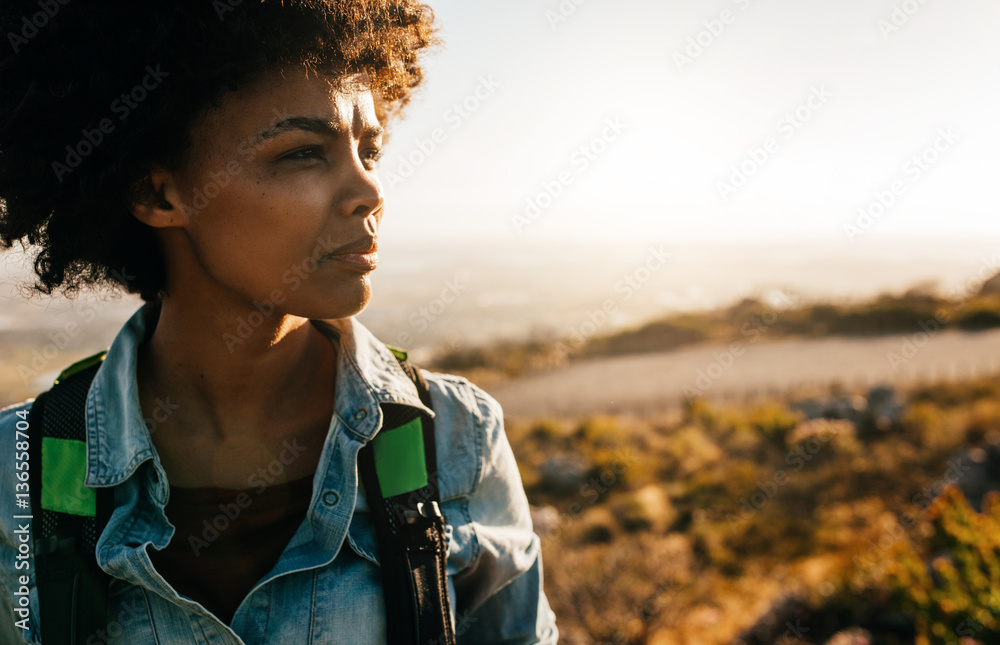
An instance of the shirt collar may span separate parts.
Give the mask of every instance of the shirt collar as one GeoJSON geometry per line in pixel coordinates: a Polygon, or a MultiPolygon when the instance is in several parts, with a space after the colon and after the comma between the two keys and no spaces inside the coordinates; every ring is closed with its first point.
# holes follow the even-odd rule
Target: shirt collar
{"type": "MultiPolygon", "coordinates": [[[[136,311],[117,334],[95,376],[87,397],[86,411],[87,433],[89,447],[86,486],[112,486],[124,481],[145,461],[156,456],[149,428],[155,428],[155,414],[169,414],[173,405],[169,398],[156,399],[156,410],[141,410],[136,372],[138,349],[159,316],[159,303],[147,303],[136,311]]],[[[335,417],[362,441],[370,441],[380,428],[382,420],[380,403],[393,403],[411,406],[433,417],[434,413],[420,401],[415,385],[401,368],[392,352],[355,318],[310,321],[338,347],[338,368],[335,395],[335,417]]]]}

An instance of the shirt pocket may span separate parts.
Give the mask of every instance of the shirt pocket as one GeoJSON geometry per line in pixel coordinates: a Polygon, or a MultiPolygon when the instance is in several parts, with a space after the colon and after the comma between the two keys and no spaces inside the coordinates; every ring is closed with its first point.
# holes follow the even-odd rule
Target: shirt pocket
{"type": "Polygon", "coordinates": [[[369,561],[347,550],[319,572],[316,587],[316,608],[313,623],[314,643],[355,643],[359,645],[379,645],[387,642],[386,627],[386,613],[380,569],[369,561]],[[334,634],[338,635],[336,639],[327,638],[334,634]]]}

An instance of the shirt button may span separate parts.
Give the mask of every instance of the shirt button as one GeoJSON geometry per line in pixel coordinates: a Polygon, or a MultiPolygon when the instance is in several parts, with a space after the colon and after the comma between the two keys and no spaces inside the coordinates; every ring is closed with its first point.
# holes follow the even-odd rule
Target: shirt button
{"type": "Polygon", "coordinates": [[[367,409],[360,409],[355,412],[354,416],[354,420],[359,422],[363,420],[367,417],[367,409]]]}
{"type": "Polygon", "coordinates": [[[328,506],[336,506],[339,502],[339,494],[334,491],[328,491],[324,493],[322,498],[324,503],[328,506]]]}

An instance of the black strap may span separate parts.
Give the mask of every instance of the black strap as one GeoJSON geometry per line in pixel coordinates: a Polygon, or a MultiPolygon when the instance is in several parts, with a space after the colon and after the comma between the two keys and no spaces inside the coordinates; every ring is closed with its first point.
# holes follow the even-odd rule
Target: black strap
{"type": "MultiPolygon", "coordinates": [[[[414,491],[383,498],[376,470],[372,441],[365,445],[359,453],[359,468],[378,538],[387,620],[387,640],[390,645],[412,645],[416,644],[455,645],[455,639],[447,590],[445,525],[440,509],[433,419],[406,406],[383,404],[383,427],[379,432],[390,432],[421,416],[428,485],[414,491]]],[[[415,367],[402,359],[398,359],[401,366],[415,384],[422,402],[431,409],[430,393],[426,382],[415,367]]]]}
{"type": "Polygon", "coordinates": [[[96,518],[43,509],[41,503],[43,481],[42,462],[42,437],[86,441],[85,403],[88,390],[99,365],[95,365],[68,378],[50,390],[38,396],[32,406],[29,419],[30,496],[35,534],[34,554],[43,644],[85,645],[107,627],[110,577],[98,566],[95,551],[97,541],[113,510],[113,491],[109,488],[98,488],[96,496],[96,518]]]}
{"type": "MultiPolygon", "coordinates": [[[[114,509],[113,488],[97,488],[96,518],[41,509],[42,471],[41,436],[86,441],[85,400],[99,363],[68,377],[36,399],[31,409],[29,431],[30,495],[35,523],[41,518],[41,532],[36,532],[35,549],[36,582],[39,598],[43,644],[88,645],[94,635],[107,627],[110,577],[97,564],[95,546],[114,509]]],[[[360,472],[372,510],[379,545],[387,618],[388,645],[456,645],[447,590],[445,524],[440,512],[433,419],[405,405],[383,404],[383,433],[421,417],[428,484],[418,490],[382,499],[370,441],[359,454],[360,472]]],[[[430,389],[416,368],[401,358],[398,362],[416,386],[422,402],[431,409],[430,389]]]]}

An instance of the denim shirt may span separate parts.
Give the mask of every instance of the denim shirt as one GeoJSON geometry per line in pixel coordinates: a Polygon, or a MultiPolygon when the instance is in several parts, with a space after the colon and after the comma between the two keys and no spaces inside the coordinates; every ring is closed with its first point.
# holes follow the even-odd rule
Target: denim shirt
{"type": "MultiPolygon", "coordinates": [[[[334,412],[313,481],[312,499],[305,518],[273,567],[246,595],[228,626],[200,604],[178,593],[152,566],[148,550],[164,548],[176,532],[164,513],[170,489],[149,432],[155,421],[143,417],[169,414],[172,402],[163,399],[158,410],[141,411],[136,378],[137,349],[147,333],[143,307],[118,332],[90,388],[86,404],[88,457],[86,487],[114,487],[115,509],[95,548],[99,565],[112,576],[110,590],[111,617],[106,634],[96,634],[86,644],[333,644],[372,645],[386,643],[385,614],[377,542],[357,468],[358,451],[378,432],[382,424],[381,401],[423,408],[414,387],[390,351],[354,318],[311,322],[339,347],[334,412]]],[[[423,371],[431,390],[435,426],[441,510],[446,522],[448,589],[458,643],[556,644],[558,635],[555,618],[544,595],[540,543],[532,528],[529,507],[496,401],[463,378],[423,371]]],[[[31,400],[0,410],[0,576],[6,602],[17,608],[24,595],[16,565],[22,520],[12,518],[27,511],[16,507],[16,425],[30,408],[31,400]]],[[[22,617],[0,603],[0,643],[41,642],[33,558],[29,563],[27,631],[14,624],[22,617]]]]}

